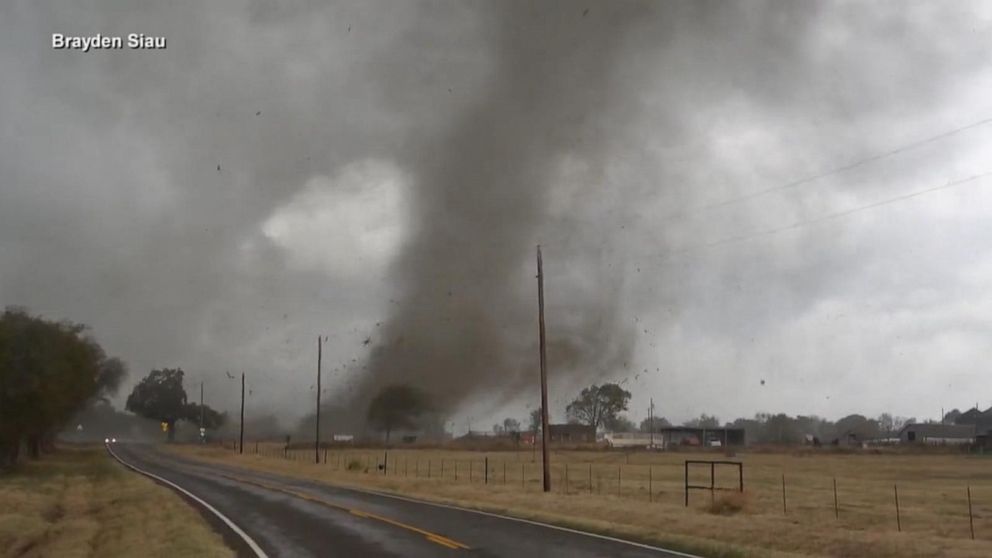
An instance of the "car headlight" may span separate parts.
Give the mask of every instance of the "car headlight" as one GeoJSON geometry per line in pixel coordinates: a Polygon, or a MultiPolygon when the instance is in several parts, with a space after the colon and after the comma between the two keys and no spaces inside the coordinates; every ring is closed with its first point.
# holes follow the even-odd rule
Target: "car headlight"
{"type": "Polygon", "coordinates": [[[109,444],[110,443],[110,439],[109,438],[105,438],[105,444],[109,444]]]}
{"type": "Polygon", "coordinates": [[[116,443],[116,438],[112,438],[111,441],[111,443],[116,443]]]}

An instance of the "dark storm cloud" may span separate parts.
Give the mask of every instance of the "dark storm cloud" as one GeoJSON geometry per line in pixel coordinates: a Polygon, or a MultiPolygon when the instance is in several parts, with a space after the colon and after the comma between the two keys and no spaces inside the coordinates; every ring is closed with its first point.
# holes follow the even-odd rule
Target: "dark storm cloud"
{"type": "MultiPolygon", "coordinates": [[[[973,323],[954,297],[970,288],[955,270],[983,261],[982,228],[925,213],[892,211],[890,220],[858,220],[712,249],[693,249],[712,240],[773,228],[982,169],[955,156],[975,152],[975,134],[789,192],[700,213],[692,209],[780,184],[982,117],[981,76],[988,74],[988,15],[968,6],[683,2],[491,2],[200,3],[14,2],[0,9],[0,298],[0,302],[89,323],[108,350],[125,358],[137,374],[152,367],[182,365],[222,392],[223,369],[245,369],[259,389],[257,404],[300,414],[313,366],[313,337],[326,331],[337,390],[359,401],[385,382],[407,380],[428,385],[450,411],[475,403],[494,408],[512,399],[536,372],[533,248],[545,244],[553,377],[565,395],[594,378],[622,379],[645,369],[660,370],[639,392],[661,389],[688,414],[703,404],[745,413],[758,404],[778,408],[809,403],[795,385],[776,394],[731,391],[720,404],[705,389],[747,381],[765,366],[788,370],[796,378],[836,373],[837,382],[854,385],[847,372],[866,353],[879,377],[896,378],[904,363],[883,356],[892,338],[903,333],[932,341],[947,323],[973,323]],[[370,159],[397,165],[409,207],[406,236],[392,265],[360,276],[294,265],[290,247],[271,242],[262,226],[313,184],[332,184],[349,164],[370,159]],[[164,34],[170,47],[164,52],[68,52],[49,49],[52,34],[164,34]],[[887,324],[874,309],[852,318],[883,290],[888,311],[911,310],[921,321],[873,338],[864,324],[887,324]],[[854,321],[865,343],[817,347],[854,321]],[[917,223],[941,223],[942,234],[926,235],[917,223]],[[775,336],[789,340],[785,349],[759,343],[775,336]],[[848,318],[824,322],[824,308],[848,318]],[[935,299],[956,311],[937,312],[935,299]],[[925,287],[945,296],[922,296],[925,287]]],[[[338,238],[312,238],[308,243],[340,243],[338,238]]]]}

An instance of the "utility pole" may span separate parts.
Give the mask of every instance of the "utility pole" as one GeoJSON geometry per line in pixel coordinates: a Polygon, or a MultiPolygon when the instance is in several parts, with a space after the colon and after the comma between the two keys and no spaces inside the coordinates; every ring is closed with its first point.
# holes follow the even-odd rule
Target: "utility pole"
{"type": "Polygon", "coordinates": [[[239,454],[243,454],[244,434],[244,409],[245,387],[245,374],[246,373],[242,372],[241,383],[241,398],[240,421],[240,433],[239,450],[239,454]]]}
{"type": "Polygon", "coordinates": [[[316,414],[315,437],[315,463],[320,464],[320,459],[319,449],[320,447],[320,415],[321,383],[321,369],[322,347],[322,339],[318,334],[317,341],[318,354],[317,357],[317,379],[316,414]]]}
{"type": "Polygon", "coordinates": [[[199,427],[199,431],[201,443],[205,443],[204,418],[204,383],[201,379],[200,394],[200,408],[199,427]]]}
{"type": "Polygon", "coordinates": [[[540,371],[541,387],[542,442],[543,480],[543,492],[551,492],[549,455],[548,448],[549,426],[548,398],[546,360],[546,344],[544,310],[543,270],[541,248],[538,244],[537,253],[539,320],[540,371]]]}
{"type": "Polygon", "coordinates": [[[649,408],[649,418],[650,440],[649,449],[654,449],[654,431],[655,427],[654,418],[653,412],[654,408],[653,398],[651,398],[649,408]]]}

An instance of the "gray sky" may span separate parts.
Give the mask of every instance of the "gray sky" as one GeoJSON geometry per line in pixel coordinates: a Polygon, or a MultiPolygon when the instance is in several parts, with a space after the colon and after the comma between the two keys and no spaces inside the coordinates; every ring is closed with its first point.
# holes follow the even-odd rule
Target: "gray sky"
{"type": "Polygon", "coordinates": [[[325,333],[329,397],[401,377],[445,394],[454,422],[483,427],[508,414],[523,419],[537,382],[534,244],[545,246],[553,416],[589,381],[626,381],[638,419],[653,395],[659,414],[679,421],[706,412],[727,419],[763,411],[841,416],[853,412],[936,417],[941,407],[992,406],[985,365],[992,357],[987,335],[992,321],[991,178],[983,176],[910,198],[912,194],[992,171],[992,122],[950,132],[992,118],[992,10],[987,2],[744,3],[575,2],[360,2],[288,2],[278,9],[262,2],[5,2],[0,13],[0,303],[87,323],[104,346],[130,363],[132,383],[153,367],[182,366],[220,407],[234,407],[236,390],[223,371],[248,372],[252,408],[297,418],[311,407],[316,334],[325,333]],[[165,51],[51,49],[51,35],[165,35],[165,51]],[[451,371],[460,354],[473,364],[451,371]]]}

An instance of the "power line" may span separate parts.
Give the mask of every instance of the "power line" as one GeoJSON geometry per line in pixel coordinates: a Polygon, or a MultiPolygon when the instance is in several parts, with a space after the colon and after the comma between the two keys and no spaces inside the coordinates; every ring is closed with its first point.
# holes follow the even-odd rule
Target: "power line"
{"type": "Polygon", "coordinates": [[[992,116],[969,124],[945,131],[935,135],[857,160],[853,162],[814,174],[783,184],[731,198],[721,201],[703,205],[672,215],[684,217],[743,202],[748,201],[774,193],[799,187],[819,180],[824,178],[849,171],[865,165],[921,147],[955,135],[965,131],[992,123],[992,116]]]}
{"type": "Polygon", "coordinates": [[[940,185],[889,198],[869,204],[825,215],[817,218],[799,221],[788,225],[736,236],[728,237],[691,247],[669,252],[669,255],[689,253],[698,250],[745,242],[754,239],[842,218],[858,213],[884,206],[904,201],[917,197],[969,183],[992,175],[992,170],[950,181],[940,185]]]}

